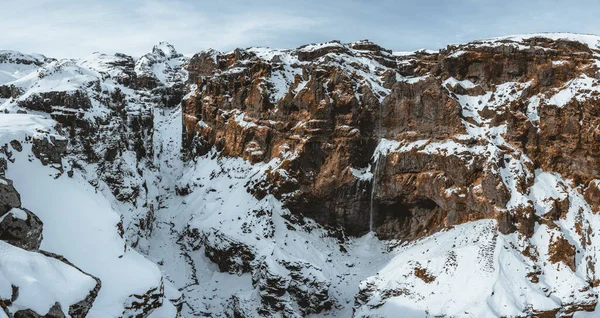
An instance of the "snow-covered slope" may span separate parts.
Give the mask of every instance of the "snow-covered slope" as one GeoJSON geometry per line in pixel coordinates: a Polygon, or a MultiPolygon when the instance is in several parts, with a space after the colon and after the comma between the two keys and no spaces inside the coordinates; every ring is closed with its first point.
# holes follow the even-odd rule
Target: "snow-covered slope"
{"type": "MultiPolygon", "coordinates": [[[[42,63],[31,57],[11,52],[16,58],[4,60],[5,69],[28,70],[28,74],[13,71],[14,79],[4,84],[11,89],[2,101],[2,111],[14,113],[0,115],[0,144],[19,144],[18,150],[4,147],[2,162],[8,163],[6,175],[19,193],[23,205],[34,211],[44,224],[41,249],[64,257],[83,271],[99,279],[101,286],[86,316],[93,317],[145,316],[155,309],[173,316],[175,309],[166,296],[163,275],[158,267],[127,245],[124,231],[136,214],[121,215],[113,209],[120,207],[112,194],[106,197],[90,184],[89,174],[102,177],[102,172],[81,153],[81,149],[90,149],[86,155],[93,156],[94,151],[102,151],[112,144],[109,140],[118,141],[129,128],[105,131],[102,127],[123,125],[153,111],[153,107],[160,102],[160,97],[136,88],[133,58],[123,55],[110,56],[95,54],[80,60],[46,60],[42,63]],[[69,148],[69,158],[59,151],[55,140],[67,140],[60,135],[71,137],[69,148]],[[19,66],[33,59],[36,63],[27,68],[19,66]],[[92,145],[91,140],[101,136],[103,142],[92,145]],[[114,115],[124,107],[123,118],[114,115]],[[22,112],[24,106],[29,106],[31,114],[22,112]],[[65,126],[70,126],[70,135],[65,126]]],[[[63,269],[43,271],[41,264],[35,270],[40,272],[40,282],[46,283],[46,276],[60,270],[74,278],[72,282],[44,288],[61,288],[61,292],[48,292],[44,297],[53,302],[47,307],[47,300],[25,304],[29,292],[26,286],[20,288],[23,292],[10,308],[13,313],[19,310],[29,309],[44,315],[57,300],[63,310],[67,310],[72,303],[68,295],[79,295],[76,277],[63,269]]],[[[120,168],[136,170],[136,155],[132,148],[133,162],[120,168]]],[[[2,298],[11,300],[10,292],[6,298],[3,292],[2,298]]],[[[139,177],[131,182],[144,182],[139,177]]],[[[22,257],[21,262],[27,262],[27,258],[22,257]]],[[[90,288],[82,283],[80,288],[90,288]]]]}
{"type": "MultiPolygon", "coordinates": [[[[0,245],[0,299],[14,299],[9,308],[10,313],[29,309],[42,314],[48,313],[57,302],[64,306],[70,306],[82,300],[96,285],[96,280],[82,273],[77,269],[64,263],[59,260],[45,256],[41,254],[27,251],[16,247],[2,241],[0,245]],[[18,295],[16,298],[13,286],[18,287],[18,295]]],[[[1,317],[5,312],[0,312],[1,317]]]]}
{"type": "Polygon", "coordinates": [[[125,312],[124,305],[137,299],[131,295],[143,295],[154,288],[157,295],[162,287],[161,273],[157,267],[135,251],[127,247],[123,239],[118,233],[119,215],[113,211],[108,201],[77,173],[70,178],[65,175],[55,178],[56,170],[50,167],[45,167],[36,162],[27,160],[30,152],[30,145],[26,145],[21,153],[15,154],[15,163],[9,165],[7,177],[14,181],[15,187],[20,194],[24,205],[36,212],[45,225],[41,249],[62,255],[86,272],[98,277],[102,282],[102,287],[89,314],[92,317],[115,317],[125,312]]]}

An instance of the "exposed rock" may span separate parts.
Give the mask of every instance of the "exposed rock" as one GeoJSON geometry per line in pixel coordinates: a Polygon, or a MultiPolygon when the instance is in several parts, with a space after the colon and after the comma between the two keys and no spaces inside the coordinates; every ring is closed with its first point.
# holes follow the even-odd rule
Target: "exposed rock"
{"type": "Polygon", "coordinates": [[[17,140],[12,140],[10,143],[11,147],[18,152],[21,152],[23,148],[21,142],[20,142],[17,140]]]}
{"type": "Polygon", "coordinates": [[[59,303],[55,303],[55,305],[51,307],[51,308],[47,314],[43,315],[41,315],[30,309],[15,311],[14,318],[65,318],[65,316],[63,312],[59,303]]]}
{"type": "Polygon", "coordinates": [[[195,83],[203,77],[211,76],[214,71],[218,69],[218,52],[213,50],[209,50],[194,55],[189,62],[187,69],[189,74],[188,78],[188,82],[195,83]]]}
{"type": "Polygon", "coordinates": [[[0,98],[15,98],[23,94],[23,90],[13,85],[0,85],[0,98]]]}
{"type": "MultiPolygon", "coordinates": [[[[454,136],[466,133],[464,121],[469,120],[457,96],[481,97],[503,82],[533,82],[523,90],[524,97],[546,92],[572,79],[578,65],[590,64],[589,49],[573,41],[530,39],[533,50],[522,50],[509,42],[499,46],[469,44],[432,54],[419,53],[388,63],[387,51],[368,41],[362,41],[347,45],[336,42],[305,46],[291,51],[274,52],[305,63],[290,64],[295,77],[281,80],[282,90],[265,94],[260,86],[278,76],[277,62],[255,57],[253,51],[240,50],[228,55],[210,51],[195,56],[190,63],[191,81],[198,84],[198,91],[184,101],[185,149],[200,156],[214,146],[226,155],[242,157],[252,162],[265,161],[280,157],[283,161],[280,169],[270,172],[264,182],[250,185],[250,190],[259,197],[272,192],[293,212],[314,218],[320,223],[342,226],[351,234],[359,235],[369,230],[365,210],[375,210],[375,226],[380,237],[410,240],[452,225],[483,218],[498,218],[505,233],[517,230],[530,233],[533,223],[513,228],[516,219],[531,220],[522,216],[528,209],[504,217],[498,211],[505,209],[511,194],[497,172],[505,164],[501,161],[490,163],[486,155],[458,154],[453,156],[424,153],[421,148],[384,157],[380,175],[374,178],[378,192],[372,197],[368,194],[373,186],[354,177],[349,171],[367,167],[379,140],[446,142],[451,140],[467,147],[478,146],[475,139],[457,140],[454,136]],[[398,76],[377,76],[372,79],[388,90],[377,90],[375,86],[362,86],[354,79],[362,76],[344,73],[344,63],[334,60],[357,55],[378,61],[375,74],[395,74],[403,60],[416,61],[414,75],[429,74],[410,80],[398,80],[398,76]],[[442,79],[468,80],[475,85],[444,84],[442,79]],[[568,59],[564,64],[551,63],[558,58],[568,59]],[[447,189],[456,189],[457,194],[446,194],[447,189]],[[545,51],[536,46],[551,48],[545,51]]],[[[540,110],[540,131],[519,113],[524,109],[516,103],[503,102],[504,94],[491,94],[501,106],[516,111],[501,114],[485,107],[477,114],[496,125],[507,122],[509,142],[522,145],[522,151],[533,159],[533,165],[549,170],[577,171],[577,180],[588,181],[594,175],[586,163],[569,161],[566,154],[575,150],[573,141],[565,143],[554,137],[557,127],[572,128],[579,115],[567,105],[567,111],[555,112],[548,106],[540,110]]],[[[580,138],[584,151],[592,153],[595,146],[580,138]]],[[[594,115],[590,113],[590,129],[595,124],[594,115]]],[[[499,150],[512,157],[518,155],[499,150]]],[[[524,178],[522,192],[527,190],[524,178]]]]}
{"type": "Polygon", "coordinates": [[[0,158],[0,177],[6,176],[5,175],[5,173],[7,168],[7,164],[8,164],[6,159],[4,158],[0,158]]]}
{"type": "Polygon", "coordinates": [[[4,216],[8,212],[12,209],[20,207],[21,205],[20,195],[19,194],[14,187],[12,180],[7,179],[0,176],[0,217],[4,216]]]}
{"type": "Polygon", "coordinates": [[[292,308],[299,307],[303,316],[320,313],[322,312],[331,309],[334,303],[329,296],[329,290],[330,282],[322,279],[321,270],[309,264],[304,263],[292,263],[284,261],[272,261],[264,257],[254,261],[252,265],[252,284],[258,288],[263,308],[258,311],[263,315],[272,315],[278,312],[294,311],[292,308]]]}
{"type": "Polygon", "coordinates": [[[44,132],[40,132],[33,137],[32,151],[37,158],[41,161],[43,165],[54,164],[62,165],[62,155],[66,152],[68,141],[66,138],[58,135],[49,134],[44,132]]]}
{"type": "Polygon", "coordinates": [[[44,92],[32,95],[26,99],[18,101],[20,106],[33,110],[48,112],[48,113],[52,112],[55,107],[62,107],[75,110],[80,109],[88,109],[92,106],[90,100],[86,92],[78,90],[73,92],[44,92]]]}
{"type": "Polygon", "coordinates": [[[245,300],[235,295],[233,295],[228,302],[228,306],[227,310],[230,312],[228,317],[243,318],[250,318],[256,316],[257,314],[254,302],[245,300]]]}
{"type": "Polygon", "coordinates": [[[147,317],[153,310],[157,308],[162,306],[164,295],[164,285],[161,284],[161,286],[148,290],[147,292],[141,295],[131,295],[127,302],[123,316],[139,318],[147,317]]]}
{"type": "Polygon", "coordinates": [[[550,261],[554,263],[561,262],[568,266],[572,271],[576,270],[575,265],[576,267],[575,258],[576,252],[575,247],[571,244],[563,237],[556,237],[551,243],[549,247],[550,261]]]}
{"type": "Polygon", "coordinates": [[[0,240],[6,241],[8,243],[26,250],[35,251],[39,249],[42,238],[43,223],[37,216],[27,209],[21,208],[13,208],[4,215],[0,217],[0,240]]]}
{"type": "Polygon", "coordinates": [[[245,244],[229,237],[220,231],[215,230],[208,233],[203,233],[202,242],[205,249],[205,255],[219,267],[219,271],[239,275],[250,272],[252,268],[250,263],[254,260],[255,255],[251,248],[245,244]]]}
{"type": "MultiPolygon", "coordinates": [[[[600,187],[597,183],[600,169],[600,114],[597,107],[600,97],[597,50],[581,42],[543,37],[486,40],[449,47],[438,52],[394,53],[366,40],[344,45],[337,41],[308,45],[292,50],[238,49],[228,53],[204,51],[188,60],[164,42],[135,62],[130,56],[118,55],[109,59],[109,71],[97,71],[100,75],[69,92],[46,92],[29,96],[14,86],[0,86],[0,95],[18,99],[16,104],[33,110],[51,112],[60,134],[69,134],[72,167],[84,170],[97,190],[112,196],[132,214],[118,224],[119,233],[133,247],[144,251],[144,241],[153,231],[156,216],[169,200],[196,200],[218,171],[202,184],[192,179],[162,187],[162,170],[174,169],[163,157],[163,141],[155,139],[155,119],[164,107],[176,107],[182,101],[183,149],[186,159],[236,157],[254,164],[254,176],[229,187],[246,190],[259,200],[283,202],[279,216],[269,209],[251,208],[223,221],[235,234],[216,227],[192,228],[199,224],[177,224],[184,233],[177,238],[192,272],[193,287],[202,282],[195,274],[193,252],[204,248],[205,256],[223,272],[253,278],[254,295],[229,294],[222,300],[226,314],[234,317],[273,316],[297,317],[324,313],[336,306],[331,280],[318,266],[305,261],[265,254],[262,242],[279,243],[276,228],[307,233],[319,226],[306,224],[305,216],[332,230],[320,232],[343,241],[346,235],[361,236],[371,231],[397,248],[413,253],[421,245],[431,244],[410,259],[391,264],[397,265],[362,281],[355,299],[355,317],[375,316],[391,299],[399,298],[434,316],[448,314],[425,300],[441,294],[431,288],[463,285],[453,280],[453,269],[466,259],[484,273],[495,277],[505,269],[517,269],[513,276],[545,300],[541,308],[520,299],[508,314],[494,309],[494,288],[484,303],[498,315],[569,316],[578,311],[590,311],[595,307],[598,282],[594,215],[600,208],[600,187]],[[102,106],[103,116],[94,117],[84,112],[94,103],[102,106]],[[568,283],[552,280],[557,267],[569,279],[568,283]],[[485,232],[470,231],[463,226],[487,223],[485,232]],[[105,77],[128,87],[105,88],[105,77]],[[443,233],[464,233],[432,244],[443,233]],[[457,251],[477,249],[466,256],[457,258],[457,251]]],[[[44,132],[33,139],[34,154],[45,164],[60,164],[68,142],[44,132]]],[[[159,306],[165,295],[162,286],[130,298],[123,316],[146,316],[159,306]]],[[[1,224],[20,237],[33,230],[24,227],[15,231],[12,214],[6,214],[1,224]]],[[[438,303],[454,303],[454,296],[447,292],[438,303]]],[[[12,150],[21,151],[22,145],[11,143],[12,150]]],[[[40,76],[52,76],[50,69],[40,72],[40,76]]],[[[198,214],[210,214],[208,204],[198,214]]],[[[341,242],[338,250],[348,254],[346,247],[341,242]]],[[[7,168],[0,160],[0,175],[7,168]]],[[[18,198],[5,206],[7,212],[18,198]]]]}
{"type": "Polygon", "coordinates": [[[334,303],[329,296],[329,289],[330,283],[322,278],[321,270],[307,263],[295,263],[284,261],[279,261],[267,260],[264,256],[263,258],[254,261],[252,265],[252,277],[253,285],[258,288],[263,308],[258,311],[263,315],[272,315],[278,312],[285,312],[289,311],[293,312],[293,308],[300,308],[302,316],[319,313],[331,309],[334,303]]]}

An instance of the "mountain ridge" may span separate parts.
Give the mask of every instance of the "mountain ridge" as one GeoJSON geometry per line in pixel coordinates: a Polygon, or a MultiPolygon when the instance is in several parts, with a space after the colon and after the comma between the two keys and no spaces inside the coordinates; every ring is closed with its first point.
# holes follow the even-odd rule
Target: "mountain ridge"
{"type": "MultiPolygon", "coordinates": [[[[597,261],[598,188],[596,102],[600,94],[598,37],[568,34],[537,34],[476,41],[431,52],[394,53],[366,40],[344,44],[334,41],[285,50],[252,47],[224,53],[207,49],[188,59],[164,42],[138,60],[126,55],[93,54],[83,59],[40,59],[15,53],[0,52],[0,74],[8,74],[0,85],[0,144],[7,144],[0,152],[0,198],[9,194],[12,209],[32,209],[27,218],[39,217],[41,224],[22,231],[16,244],[38,247],[61,255],[80,268],[81,289],[67,300],[49,285],[40,285],[40,292],[49,295],[43,307],[30,303],[26,283],[0,280],[1,315],[12,317],[29,309],[33,318],[51,312],[65,316],[110,317],[114,316],[165,317],[204,315],[248,317],[409,316],[443,315],[464,317],[527,316],[578,316],[597,307],[597,261]],[[86,301],[80,313],[69,310],[76,301],[86,301]],[[92,288],[94,278],[102,285],[92,288]]],[[[0,210],[0,233],[13,233],[23,213],[0,210]]],[[[0,272],[14,274],[15,263],[0,263],[0,272]]],[[[43,268],[29,276],[47,273],[43,268]]]]}

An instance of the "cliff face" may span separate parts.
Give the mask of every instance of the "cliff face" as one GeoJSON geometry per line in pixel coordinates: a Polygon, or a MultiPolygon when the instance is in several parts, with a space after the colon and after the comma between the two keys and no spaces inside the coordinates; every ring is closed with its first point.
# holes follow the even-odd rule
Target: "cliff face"
{"type": "MultiPolygon", "coordinates": [[[[550,271],[547,264],[563,263],[584,280],[578,301],[563,300],[562,311],[569,312],[595,307],[589,289],[597,284],[594,224],[598,207],[598,59],[598,46],[596,37],[539,36],[503,38],[448,47],[438,52],[393,53],[367,41],[345,44],[333,42],[290,50],[248,49],[225,54],[209,51],[195,55],[188,66],[192,91],[183,103],[184,149],[191,155],[204,155],[214,146],[224,155],[244,158],[251,162],[277,162],[262,178],[246,184],[248,191],[258,198],[272,194],[294,214],[312,218],[321,224],[342,228],[350,235],[362,235],[372,230],[382,238],[408,242],[473,221],[494,219],[491,231],[514,237],[512,243],[505,243],[525,260],[530,282],[535,284],[550,271]]],[[[417,293],[406,291],[402,284],[373,287],[391,277],[379,274],[361,288],[362,295],[355,300],[359,310],[377,308],[388,298],[418,300],[417,293]]],[[[429,272],[420,265],[407,275],[429,282],[439,275],[440,267],[429,272]]],[[[499,246],[496,236],[491,235],[489,245],[499,246]]]]}
{"type": "Polygon", "coordinates": [[[198,86],[184,104],[185,149],[195,154],[204,154],[214,145],[226,155],[240,157],[255,162],[282,158],[281,164],[251,189],[259,198],[269,192],[275,195],[292,211],[315,219],[322,224],[341,225],[351,234],[360,235],[369,231],[370,212],[373,216],[372,229],[382,237],[411,240],[453,225],[484,218],[498,218],[503,233],[511,233],[517,226],[523,234],[531,233],[536,222],[533,203],[523,200],[516,203],[515,192],[526,194],[536,169],[556,172],[588,188],[596,176],[597,120],[595,114],[597,69],[593,49],[578,41],[536,37],[525,40],[509,38],[449,47],[439,52],[420,52],[396,55],[366,40],[346,45],[335,42],[289,50],[248,49],[222,54],[211,51],[198,54],[191,59],[189,81],[198,86]]]}

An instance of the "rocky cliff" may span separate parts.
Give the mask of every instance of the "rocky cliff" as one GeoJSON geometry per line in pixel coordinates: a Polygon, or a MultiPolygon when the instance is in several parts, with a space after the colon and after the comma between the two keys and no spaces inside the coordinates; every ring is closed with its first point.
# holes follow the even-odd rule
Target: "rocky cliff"
{"type": "MultiPolygon", "coordinates": [[[[88,303],[94,302],[89,315],[97,315],[110,303],[123,316],[303,317],[307,316],[386,317],[390,316],[515,317],[568,317],[596,309],[599,284],[597,260],[600,182],[597,155],[600,131],[596,113],[600,95],[600,37],[569,34],[544,34],[498,38],[451,46],[438,51],[393,52],[366,40],[345,44],[333,41],[286,50],[251,48],[225,53],[207,50],[186,58],[165,42],[140,58],[95,54],[82,59],[60,60],[8,51],[0,51],[0,117],[0,135],[5,146],[1,166],[14,181],[0,187],[0,210],[21,209],[0,221],[0,239],[18,248],[36,251],[41,247],[63,255],[99,283],[88,303]],[[105,215],[102,228],[120,248],[119,253],[100,252],[95,261],[127,258],[127,267],[119,277],[95,267],[54,229],[65,218],[77,226],[91,226],[74,213],[92,202],[103,202],[88,216],[105,215]],[[45,189],[29,185],[32,177],[44,179],[43,185],[57,185],[53,197],[79,195],[89,199],[73,202],[73,212],[59,214],[65,203],[38,194],[45,189]],[[118,279],[139,271],[140,284],[123,283],[118,279]],[[119,297],[109,297],[102,290],[120,290],[119,297]],[[21,231],[24,212],[29,226],[21,231]]],[[[15,307],[43,315],[54,310],[66,312],[66,299],[57,306],[41,309],[5,304],[5,314],[17,316],[15,307]]],[[[92,243],[102,238],[75,231],[92,243]]],[[[12,299],[8,288],[0,299],[12,299]]]]}
{"type": "MultiPolygon", "coordinates": [[[[438,52],[393,53],[367,41],[344,44],[334,42],[306,46],[293,50],[246,49],[222,55],[211,51],[198,54],[190,60],[189,81],[197,87],[183,105],[186,149],[201,155],[214,147],[225,155],[241,157],[251,162],[280,160],[259,182],[248,184],[248,190],[259,198],[272,193],[294,214],[314,218],[318,223],[343,228],[347,234],[360,236],[372,230],[382,238],[408,242],[476,220],[495,219],[493,231],[514,236],[518,243],[510,246],[527,264],[531,283],[537,284],[548,266],[566,266],[584,281],[577,292],[582,295],[581,302],[565,299],[554,310],[583,310],[594,307],[595,301],[588,291],[597,284],[593,220],[597,187],[597,115],[598,91],[597,38],[542,36],[505,38],[448,47],[438,52]],[[541,247],[534,243],[540,236],[551,238],[541,247]],[[554,189],[552,195],[544,191],[549,187],[554,189]]],[[[359,308],[372,305],[373,299],[390,298],[365,288],[369,297],[356,300],[359,308]]],[[[441,268],[436,268],[430,282],[441,268]]],[[[393,293],[403,293],[398,286],[393,293]]]]}

